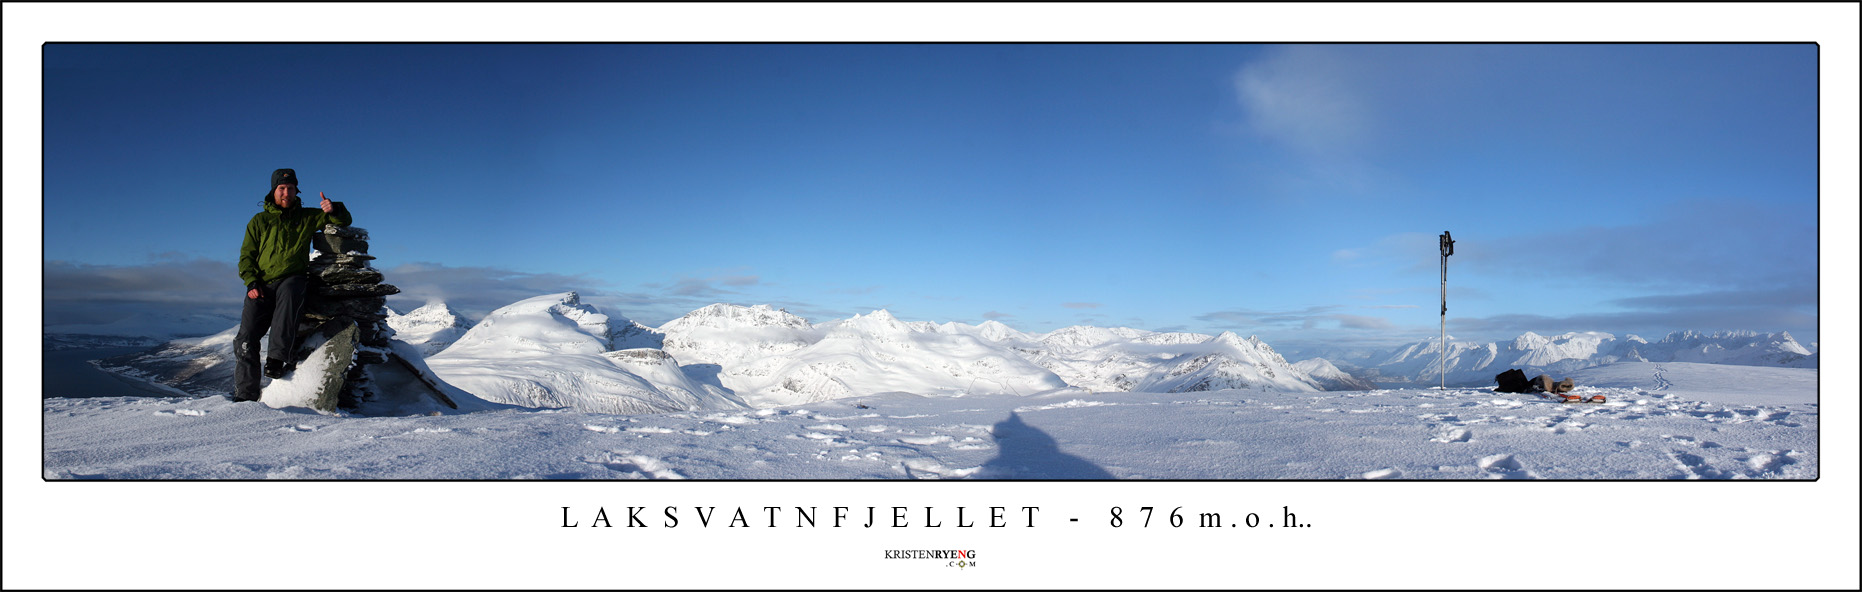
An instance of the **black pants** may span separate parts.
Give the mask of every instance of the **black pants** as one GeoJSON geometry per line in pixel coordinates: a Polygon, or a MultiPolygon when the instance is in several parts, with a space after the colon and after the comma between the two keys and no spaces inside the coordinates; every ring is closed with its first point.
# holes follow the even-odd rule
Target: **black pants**
{"type": "Polygon", "coordinates": [[[303,274],[282,278],[260,288],[260,299],[245,298],[239,331],[234,343],[234,355],[237,362],[235,372],[235,399],[256,400],[260,394],[260,366],[259,355],[261,341],[270,329],[270,340],[266,344],[267,357],[288,362],[292,359],[297,339],[298,323],[305,298],[308,281],[303,274]]]}

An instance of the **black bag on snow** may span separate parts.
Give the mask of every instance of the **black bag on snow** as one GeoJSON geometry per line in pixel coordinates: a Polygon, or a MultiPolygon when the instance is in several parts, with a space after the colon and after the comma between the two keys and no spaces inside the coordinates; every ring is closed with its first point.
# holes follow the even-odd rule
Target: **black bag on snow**
{"type": "Polygon", "coordinates": [[[1511,369],[1496,375],[1496,392],[1512,393],[1525,393],[1529,391],[1529,383],[1523,371],[1518,369],[1511,369]]]}

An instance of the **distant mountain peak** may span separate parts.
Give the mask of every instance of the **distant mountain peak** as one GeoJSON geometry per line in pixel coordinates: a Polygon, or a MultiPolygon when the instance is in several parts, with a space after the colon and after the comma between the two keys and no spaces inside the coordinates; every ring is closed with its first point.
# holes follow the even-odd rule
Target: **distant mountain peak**
{"type": "Polygon", "coordinates": [[[397,313],[391,308],[386,308],[388,317],[385,321],[393,332],[394,338],[416,347],[423,355],[430,356],[444,350],[471,329],[471,324],[453,312],[444,302],[431,301],[403,315],[397,313]]]}
{"type": "Polygon", "coordinates": [[[835,325],[829,332],[828,337],[842,338],[847,337],[883,337],[890,338],[914,332],[910,326],[898,319],[885,309],[880,309],[864,315],[858,314],[835,325]]]}
{"type": "Polygon", "coordinates": [[[510,354],[571,353],[597,354],[612,349],[612,336],[609,324],[610,318],[591,305],[582,304],[576,291],[529,298],[495,310],[457,340],[441,355],[477,348],[485,348],[510,354]]]}
{"type": "Polygon", "coordinates": [[[806,319],[765,304],[746,306],[722,303],[714,303],[688,313],[663,325],[659,329],[666,332],[697,328],[731,329],[759,327],[776,327],[800,329],[812,328],[806,319]]]}

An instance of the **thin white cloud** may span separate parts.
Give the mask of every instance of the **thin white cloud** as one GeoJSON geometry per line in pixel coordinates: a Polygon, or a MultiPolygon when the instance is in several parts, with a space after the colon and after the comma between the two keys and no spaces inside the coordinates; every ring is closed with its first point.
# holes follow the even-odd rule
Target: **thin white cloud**
{"type": "Polygon", "coordinates": [[[1295,149],[1308,156],[1330,159],[1350,155],[1374,135],[1371,97],[1363,87],[1364,67],[1348,53],[1355,50],[1323,45],[1293,45],[1274,48],[1267,57],[1243,67],[1235,75],[1234,86],[1251,130],[1262,137],[1295,149]]]}
{"type": "Polygon", "coordinates": [[[1341,328],[1354,329],[1386,330],[1395,328],[1395,324],[1386,318],[1356,315],[1336,314],[1329,317],[1337,322],[1341,328]]]}

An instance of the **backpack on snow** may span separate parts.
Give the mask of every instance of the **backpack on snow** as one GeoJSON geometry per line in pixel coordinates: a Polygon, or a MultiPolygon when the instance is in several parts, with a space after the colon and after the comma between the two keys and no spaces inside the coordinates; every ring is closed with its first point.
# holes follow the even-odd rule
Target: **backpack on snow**
{"type": "Polygon", "coordinates": [[[1511,369],[1496,375],[1496,392],[1512,393],[1525,393],[1530,391],[1530,385],[1523,371],[1518,369],[1511,369]]]}

